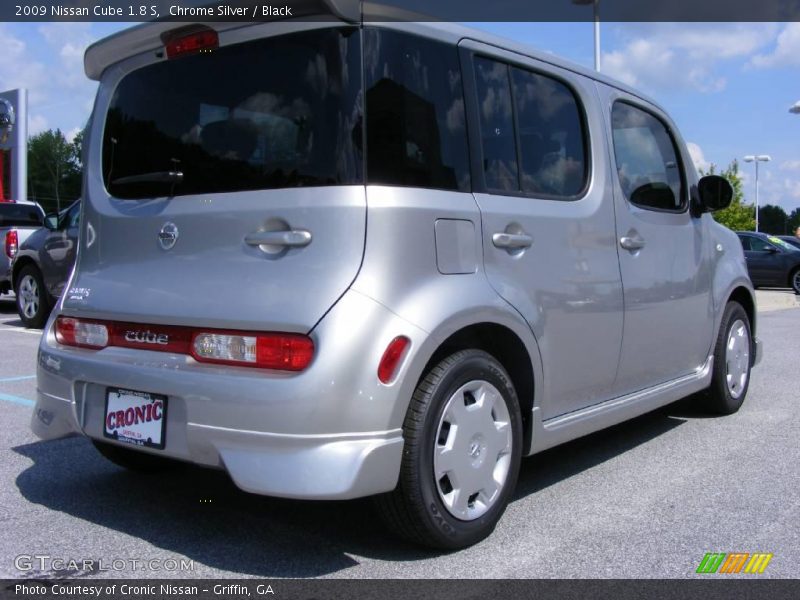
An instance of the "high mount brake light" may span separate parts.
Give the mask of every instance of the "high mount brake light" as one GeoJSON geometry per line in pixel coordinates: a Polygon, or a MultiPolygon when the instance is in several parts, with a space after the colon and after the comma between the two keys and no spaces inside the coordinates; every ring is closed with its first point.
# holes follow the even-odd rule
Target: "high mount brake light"
{"type": "Polygon", "coordinates": [[[172,59],[204,52],[209,52],[219,47],[219,41],[217,32],[210,29],[201,30],[183,34],[177,34],[165,42],[166,55],[168,59],[172,59]]]}
{"type": "Polygon", "coordinates": [[[289,371],[301,371],[309,366],[314,356],[314,343],[308,336],[288,333],[230,331],[118,322],[107,322],[59,316],[55,324],[55,334],[58,342],[65,345],[96,349],[112,346],[189,355],[199,362],[234,365],[289,371]]]}

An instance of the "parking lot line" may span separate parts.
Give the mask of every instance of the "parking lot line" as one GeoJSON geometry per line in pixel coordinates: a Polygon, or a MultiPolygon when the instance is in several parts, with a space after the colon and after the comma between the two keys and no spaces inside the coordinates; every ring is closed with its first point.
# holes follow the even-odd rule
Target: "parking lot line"
{"type": "Polygon", "coordinates": [[[36,375],[30,375],[26,376],[16,376],[10,377],[0,378],[0,383],[12,382],[19,381],[34,379],[36,378],[36,375]]]}
{"type": "Polygon", "coordinates": [[[31,407],[35,405],[34,401],[24,398],[8,394],[0,393],[0,401],[4,401],[21,405],[31,407]]]}
{"type": "Polygon", "coordinates": [[[24,329],[13,327],[4,327],[0,326],[0,331],[5,331],[23,333],[37,335],[41,335],[42,332],[38,330],[28,329],[24,329]]]}

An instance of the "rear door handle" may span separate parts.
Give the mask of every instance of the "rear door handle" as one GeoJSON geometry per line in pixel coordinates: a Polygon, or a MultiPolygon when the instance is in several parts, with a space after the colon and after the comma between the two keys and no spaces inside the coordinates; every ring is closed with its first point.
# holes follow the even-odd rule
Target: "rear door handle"
{"type": "Polygon", "coordinates": [[[523,233],[519,234],[504,233],[494,233],[492,237],[492,242],[495,247],[506,249],[514,249],[527,248],[531,246],[533,242],[533,238],[529,235],[523,233]]]}
{"type": "Polygon", "coordinates": [[[620,238],[620,246],[627,250],[639,250],[645,246],[645,241],[640,235],[636,234],[634,235],[625,236],[620,238]]]}
{"type": "Polygon", "coordinates": [[[311,232],[304,230],[287,230],[283,231],[268,231],[254,232],[247,234],[244,239],[245,243],[251,246],[274,246],[297,247],[304,247],[311,243],[312,239],[311,232]]]}

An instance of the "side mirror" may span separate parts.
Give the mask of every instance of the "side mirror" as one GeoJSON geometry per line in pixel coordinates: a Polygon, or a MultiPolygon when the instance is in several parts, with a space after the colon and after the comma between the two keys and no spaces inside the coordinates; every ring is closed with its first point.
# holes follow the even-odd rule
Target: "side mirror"
{"type": "Polygon", "coordinates": [[[781,251],[777,248],[773,246],[770,246],[766,248],[766,252],[767,252],[770,254],[775,254],[780,252],[781,251]]]}
{"type": "Polygon", "coordinates": [[[58,213],[48,213],[44,218],[43,222],[43,226],[49,230],[53,231],[58,229],[58,213]]]}
{"type": "Polygon", "coordinates": [[[698,191],[701,205],[704,212],[714,212],[728,207],[733,199],[733,188],[726,178],[716,175],[706,175],[699,180],[698,187],[698,191]]]}

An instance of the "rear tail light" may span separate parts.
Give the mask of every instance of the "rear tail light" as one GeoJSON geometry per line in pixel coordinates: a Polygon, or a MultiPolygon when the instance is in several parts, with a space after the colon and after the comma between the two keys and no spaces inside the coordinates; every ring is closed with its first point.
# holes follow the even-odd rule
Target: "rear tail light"
{"type": "Polygon", "coordinates": [[[201,30],[182,34],[178,32],[171,38],[166,41],[165,46],[167,58],[171,59],[210,51],[219,47],[218,35],[216,31],[209,29],[203,29],[201,30]]]}
{"type": "Polygon", "coordinates": [[[391,382],[395,375],[398,366],[401,361],[410,342],[409,338],[402,336],[398,336],[391,341],[387,347],[381,359],[378,369],[378,378],[382,383],[387,384],[391,382]]]}
{"type": "Polygon", "coordinates": [[[65,345],[97,349],[105,348],[109,342],[109,329],[107,325],[99,322],[81,320],[67,317],[58,317],[55,326],[55,334],[58,342],[65,345]]]}
{"type": "Polygon", "coordinates": [[[192,355],[197,361],[260,367],[279,370],[300,371],[306,368],[313,358],[314,346],[311,339],[303,335],[284,334],[246,335],[226,333],[203,333],[195,334],[191,350],[192,355]]]}
{"type": "Polygon", "coordinates": [[[191,328],[86,320],[61,316],[56,320],[55,333],[58,342],[65,345],[97,349],[113,346],[190,355],[200,362],[246,366],[289,371],[300,371],[308,367],[314,357],[314,345],[312,339],[304,335],[283,333],[255,333],[210,330],[198,331],[191,328]]]}
{"type": "Polygon", "coordinates": [[[5,239],[5,253],[9,258],[13,259],[16,254],[18,250],[18,234],[16,230],[7,231],[5,239]]]}

